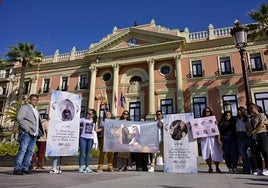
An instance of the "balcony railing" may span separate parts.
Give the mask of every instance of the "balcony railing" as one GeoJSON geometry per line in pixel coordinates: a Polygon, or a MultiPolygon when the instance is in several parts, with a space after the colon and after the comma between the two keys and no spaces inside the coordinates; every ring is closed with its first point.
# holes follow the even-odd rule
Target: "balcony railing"
{"type": "Polygon", "coordinates": [[[192,71],[186,76],[189,78],[193,78],[204,77],[205,76],[205,72],[206,71],[202,70],[202,73],[193,73],[192,71]]]}
{"type": "Polygon", "coordinates": [[[261,67],[252,67],[252,66],[251,64],[248,68],[250,73],[251,72],[263,71],[267,70],[267,68],[266,63],[263,63],[261,67]]]}
{"type": "Polygon", "coordinates": [[[225,75],[234,74],[235,73],[234,68],[235,67],[230,67],[232,68],[228,70],[224,69],[226,70],[222,70],[221,68],[217,71],[218,75],[225,75]]]}

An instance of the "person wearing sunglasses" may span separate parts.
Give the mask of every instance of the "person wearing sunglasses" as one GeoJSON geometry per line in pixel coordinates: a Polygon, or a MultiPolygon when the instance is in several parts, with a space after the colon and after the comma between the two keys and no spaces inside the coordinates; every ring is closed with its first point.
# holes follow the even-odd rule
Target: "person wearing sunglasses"
{"type": "Polygon", "coordinates": [[[159,135],[159,148],[160,152],[158,153],[153,153],[151,159],[151,166],[149,170],[147,171],[150,172],[154,172],[156,164],[156,158],[160,156],[164,157],[163,156],[164,152],[163,151],[163,114],[161,110],[157,110],[156,113],[157,124],[159,135]]]}
{"type": "Polygon", "coordinates": [[[81,129],[81,133],[79,141],[79,173],[91,173],[92,171],[90,168],[90,154],[94,141],[94,135],[93,131],[95,131],[95,126],[98,118],[94,109],[89,109],[87,113],[87,117],[85,118],[81,118],[80,120],[80,124],[82,125],[81,129]],[[84,163],[85,165],[85,170],[83,167],[84,163]]]}
{"type": "MultiPolygon", "coordinates": [[[[213,172],[212,165],[212,161],[213,161],[216,167],[216,171],[217,173],[221,173],[221,171],[219,167],[219,163],[222,161],[223,161],[221,145],[222,145],[220,138],[220,135],[216,136],[204,137],[200,139],[201,149],[203,159],[205,160],[209,168],[208,172],[211,173],[213,172]]],[[[203,117],[213,116],[213,112],[211,108],[209,107],[205,107],[207,108],[204,108],[202,113],[203,117]]]]}

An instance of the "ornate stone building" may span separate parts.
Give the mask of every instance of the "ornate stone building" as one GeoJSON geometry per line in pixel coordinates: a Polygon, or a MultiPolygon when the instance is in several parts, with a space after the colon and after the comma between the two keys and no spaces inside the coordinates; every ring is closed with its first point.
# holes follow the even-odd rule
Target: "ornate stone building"
{"type": "MultiPolygon", "coordinates": [[[[237,115],[237,106],[245,106],[245,96],[239,51],[235,47],[230,32],[231,27],[215,29],[210,23],[208,30],[190,33],[187,27],[183,32],[176,29],[169,29],[160,25],[156,25],[154,19],[148,24],[140,25],[128,28],[119,29],[115,27],[112,32],[95,44],[91,44],[88,50],[78,51],[74,48],[69,53],[60,54],[58,50],[53,55],[44,57],[42,63],[38,66],[27,68],[25,87],[26,94],[36,93],[40,94],[41,112],[48,112],[50,103],[50,95],[52,90],[60,90],[75,93],[82,96],[82,117],[86,108],[94,108],[101,116],[103,108],[102,102],[103,96],[107,96],[108,106],[114,116],[120,116],[124,109],[130,110],[132,120],[139,120],[143,118],[154,118],[155,111],[160,109],[165,113],[193,112],[195,117],[200,117],[202,109],[206,106],[211,106],[219,120],[226,104],[231,106],[232,114],[237,115]],[[119,104],[124,101],[124,108],[119,104]]],[[[268,61],[267,38],[255,40],[249,40],[246,57],[249,74],[249,81],[251,89],[252,100],[264,108],[266,114],[268,114],[268,73],[265,66],[268,61]]],[[[20,67],[16,66],[14,70],[18,79],[20,75],[18,71],[20,67]]],[[[18,83],[14,88],[18,87],[18,83]]]]}

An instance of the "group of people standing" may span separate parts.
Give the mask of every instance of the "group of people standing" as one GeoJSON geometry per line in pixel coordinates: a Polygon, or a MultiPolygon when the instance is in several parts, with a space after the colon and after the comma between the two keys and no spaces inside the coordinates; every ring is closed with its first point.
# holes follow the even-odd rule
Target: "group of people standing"
{"type": "MultiPolygon", "coordinates": [[[[243,163],[243,174],[263,175],[268,176],[268,121],[266,116],[257,105],[252,103],[247,106],[247,109],[243,107],[239,107],[237,117],[233,117],[231,111],[225,111],[218,125],[220,135],[200,138],[200,142],[202,155],[208,166],[208,172],[213,173],[212,163],[215,163],[215,172],[221,173],[219,165],[224,159],[227,167],[230,173],[237,173],[238,160],[241,158],[243,163]]],[[[103,172],[103,168],[105,155],[107,155],[107,161],[108,171],[113,172],[115,167],[122,171],[131,170],[132,162],[136,162],[136,169],[143,171],[154,172],[156,163],[156,157],[163,156],[163,113],[159,110],[155,113],[159,135],[159,153],[150,154],[151,167],[147,169],[148,161],[148,154],[123,152],[103,152],[104,128],[104,121],[113,118],[111,112],[106,111],[105,116],[105,120],[100,122],[94,109],[89,109],[85,118],[80,118],[79,159],[79,173],[91,173],[90,162],[90,154],[94,141],[95,134],[97,133],[99,150],[99,159],[97,172],[103,172]]],[[[32,162],[37,160],[37,169],[43,169],[42,165],[45,151],[49,117],[47,115],[42,121],[36,107],[39,99],[38,95],[32,94],[29,98],[29,103],[21,107],[18,113],[17,120],[20,126],[19,142],[20,142],[19,150],[15,161],[13,175],[31,174],[30,166],[32,162]],[[39,150],[34,154],[36,142],[39,150]]],[[[60,173],[61,171],[57,169],[57,164],[60,157],[54,157],[51,173],[60,173]]],[[[213,116],[213,112],[210,107],[206,107],[202,113],[203,117],[213,116]]],[[[128,111],[125,109],[119,119],[123,121],[130,120],[128,111]]]]}
{"type": "MultiPolygon", "coordinates": [[[[222,173],[219,167],[219,163],[225,160],[225,163],[230,173],[238,173],[237,167],[239,159],[242,158],[243,169],[242,173],[245,174],[263,175],[268,176],[268,121],[266,116],[256,104],[252,103],[248,105],[248,109],[239,106],[237,117],[233,117],[231,111],[225,111],[218,125],[220,134],[216,136],[201,138],[200,142],[203,159],[205,160],[209,168],[208,172],[213,173],[212,162],[215,163],[217,173],[222,173]],[[264,165],[262,164],[264,159],[264,165]]],[[[211,116],[213,115],[212,108],[206,107],[203,111],[203,117],[211,116]]]]}
{"type": "MultiPolygon", "coordinates": [[[[103,172],[104,160],[106,154],[107,156],[107,164],[109,173],[114,171],[114,167],[119,169],[119,171],[126,171],[132,169],[132,162],[137,162],[138,168],[136,168],[147,172],[148,158],[148,154],[139,153],[117,152],[103,152],[104,130],[104,121],[112,118],[111,112],[107,111],[105,113],[105,120],[103,121],[99,121],[95,109],[88,109],[86,117],[80,119],[79,155],[78,165],[79,163],[78,173],[90,173],[93,171],[90,167],[90,155],[92,147],[94,143],[94,138],[97,133],[99,152],[99,159],[97,172],[103,172]]],[[[15,161],[13,174],[16,175],[31,174],[34,167],[36,164],[36,169],[44,169],[43,164],[46,148],[46,142],[49,118],[47,114],[41,120],[37,107],[39,96],[33,93],[29,98],[29,103],[21,107],[18,113],[17,120],[19,124],[20,133],[19,136],[19,142],[20,144],[18,153],[15,161]],[[34,152],[37,144],[37,152],[34,152]]],[[[60,173],[59,164],[60,157],[53,157],[52,168],[49,173],[60,173]]],[[[119,120],[130,121],[129,111],[124,110],[119,120]]],[[[154,171],[155,156],[153,153],[152,158],[152,168],[148,171],[154,171]]],[[[158,127],[162,130],[163,123],[158,127]]],[[[160,111],[156,114],[159,116],[160,111]]]]}

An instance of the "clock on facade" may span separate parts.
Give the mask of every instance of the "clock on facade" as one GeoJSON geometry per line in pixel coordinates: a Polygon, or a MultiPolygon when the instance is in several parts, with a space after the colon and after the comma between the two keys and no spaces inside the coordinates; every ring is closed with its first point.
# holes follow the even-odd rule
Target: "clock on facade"
{"type": "Polygon", "coordinates": [[[137,39],[135,38],[130,38],[128,41],[128,46],[135,46],[137,41],[137,39]]]}

